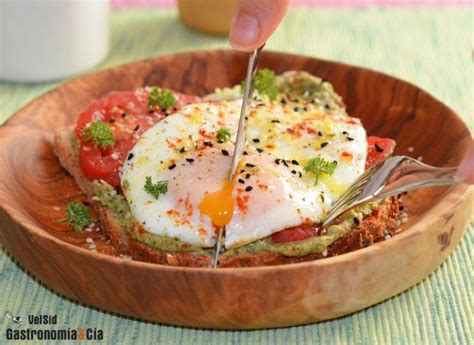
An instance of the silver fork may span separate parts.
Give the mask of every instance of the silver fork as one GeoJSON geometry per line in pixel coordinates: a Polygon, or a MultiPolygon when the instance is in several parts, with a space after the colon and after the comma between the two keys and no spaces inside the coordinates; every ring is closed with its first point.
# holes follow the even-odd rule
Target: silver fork
{"type": "Polygon", "coordinates": [[[339,199],[334,202],[331,209],[322,225],[323,230],[329,225],[338,217],[364,203],[374,201],[394,195],[416,189],[433,186],[442,186],[451,185],[460,182],[456,177],[457,168],[439,168],[427,165],[415,159],[404,156],[396,156],[390,158],[368,170],[357,179],[339,199]]]}

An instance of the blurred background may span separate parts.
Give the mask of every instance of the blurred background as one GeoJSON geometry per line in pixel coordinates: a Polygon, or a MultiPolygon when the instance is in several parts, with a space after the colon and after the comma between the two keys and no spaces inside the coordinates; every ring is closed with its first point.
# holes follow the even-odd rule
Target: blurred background
{"type": "MultiPolygon", "coordinates": [[[[146,58],[185,51],[230,48],[226,37],[234,0],[0,0],[0,125],[32,99],[68,80],[94,71],[146,58]]],[[[294,0],[287,16],[264,49],[300,54],[362,66],[381,71],[416,84],[450,106],[474,129],[474,95],[473,50],[474,24],[472,0],[294,0]]],[[[47,289],[20,269],[0,249],[0,290],[6,295],[5,306],[9,310],[20,310],[26,305],[31,314],[40,314],[49,311],[60,312],[68,326],[100,327],[109,336],[108,343],[171,343],[175,344],[268,343],[286,344],[326,339],[326,343],[344,344],[354,342],[361,344],[384,343],[405,344],[472,344],[472,313],[469,304],[473,284],[463,284],[464,273],[472,271],[472,231],[450,258],[430,277],[397,298],[397,303],[382,303],[362,312],[329,322],[290,328],[249,332],[218,332],[152,324],[105,313],[67,300],[47,289]]]]}
{"type": "MultiPolygon", "coordinates": [[[[184,51],[223,48],[230,48],[226,37],[235,0],[0,0],[0,124],[23,105],[33,98],[66,80],[95,70],[150,57],[184,51]]],[[[472,117],[472,62],[473,8],[470,0],[293,0],[290,11],[267,45],[266,49],[307,55],[373,68],[413,82],[435,95],[459,112],[472,117]]]]}

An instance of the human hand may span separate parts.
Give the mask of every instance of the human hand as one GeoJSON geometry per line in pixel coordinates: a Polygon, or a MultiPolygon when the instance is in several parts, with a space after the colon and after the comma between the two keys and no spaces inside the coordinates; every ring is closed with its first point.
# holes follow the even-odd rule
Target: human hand
{"type": "Polygon", "coordinates": [[[263,45],[275,30],[283,18],[287,11],[290,0],[237,0],[237,4],[235,9],[230,31],[229,38],[231,46],[235,49],[246,51],[251,51],[263,45]]]}
{"type": "Polygon", "coordinates": [[[474,140],[472,143],[471,141],[471,146],[468,152],[465,156],[459,167],[457,174],[458,178],[464,182],[468,184],[474,184],[474,140]]]}

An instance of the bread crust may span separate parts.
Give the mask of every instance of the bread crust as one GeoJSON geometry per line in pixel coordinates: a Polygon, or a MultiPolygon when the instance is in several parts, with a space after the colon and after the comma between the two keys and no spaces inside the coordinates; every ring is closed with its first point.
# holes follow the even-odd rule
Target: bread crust
{"type": "MultiPolygon", "coordinates": [[[[92,207],[99,217],[103,229],[111,239],[111,243],[119,253],[129,256],[135,260],[173,266],[198,267],[210,267],[212,257],[206,254],[188,253],[174,253],[161,251],[141,243],[127,236],[125,232],[121,227],[114,213],[93,199],[93,185],[91,180],[84,176],[80,167],[78,156],[73,144],[73,128],[66,128],[56,132],[54,138],[54,151],[63,167],[71,174],[78,186],[91,202],[92,207]]],[[[398,221],[400,217],[400,200],[396,197],[392,197],[383,201],[379,207],[375,208],[372,214],[364,219],[359,226],[351,231],[347,235],[330,245],[324,254],[312,254],[301,257],[289,257],[279,254],[265,252],[240,254],[232,256],[220,256],[219,267],[251,267],[286,264],[313,260],[338,255],[369,246],[388,237],[394,236],[394,232],[399,226],[398,221]]]]}

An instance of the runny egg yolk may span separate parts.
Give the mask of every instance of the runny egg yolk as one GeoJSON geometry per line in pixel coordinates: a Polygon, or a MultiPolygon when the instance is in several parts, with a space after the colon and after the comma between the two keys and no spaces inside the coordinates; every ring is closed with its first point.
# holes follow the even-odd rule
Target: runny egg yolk
{"type": "Polygon", "coordinates": [[[211,220],[215,227],[222,228],[228,224],[231,220],[233,215],[234,205],[232,196],[232,192],[234,187],[235,181],[225,181],[223,188],[215,192],[206,194],[199,205],[199,209],[201,213],[207,215],[211,220]]]}

